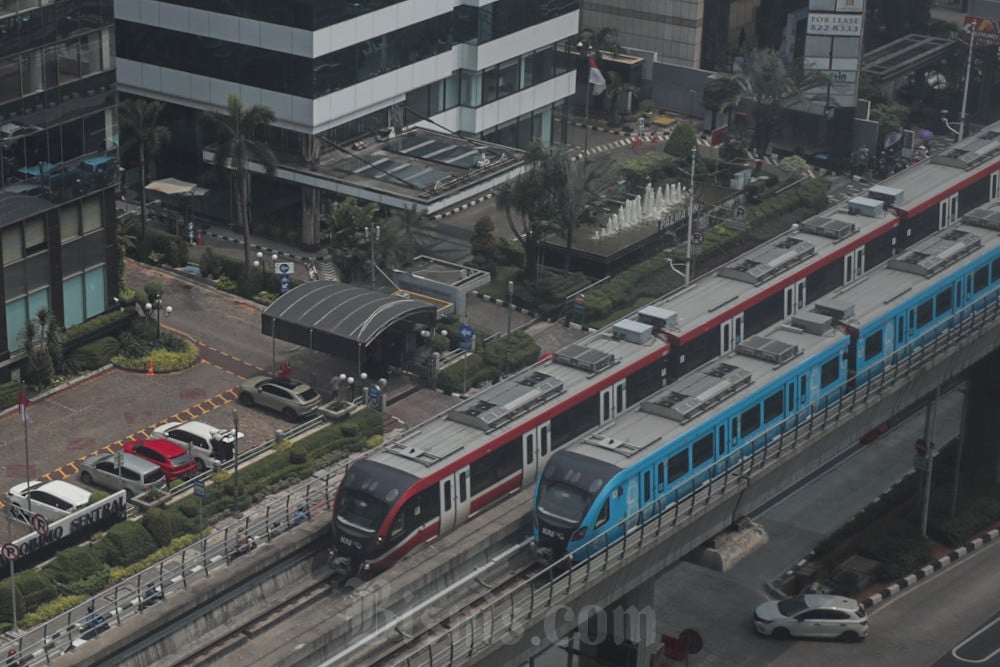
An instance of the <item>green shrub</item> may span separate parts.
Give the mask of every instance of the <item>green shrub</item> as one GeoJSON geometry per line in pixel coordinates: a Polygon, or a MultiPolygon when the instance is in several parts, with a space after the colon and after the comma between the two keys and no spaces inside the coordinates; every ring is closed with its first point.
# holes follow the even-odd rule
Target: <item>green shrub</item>
{"type": "Polygon", "coordinates": [[[667,177],[669,172],[675,166],[676,161],[672,156],[659,152],[651,152],[626,162],[622,166],[622,174],[631,188],[644,187],[648,183],[662,183],[667,177]]]}
{"type": "Polygon", "coordinates": [[[234,280],[225,275],[221,275],[215,284],[217,288],[223,291],[231,293],[236,293],[238,290],[238,285],[234,280]]]}
{"type": "Polygon", "coordinates": [[[216,254],[211,247],[206,247],[199,261],[199,268],[203,277],[210,277],[215,278],[221,276],[223,272],[223,262],[219,255],[216,254]]]}
{"type": "Polygon", "coordinates": [[[110,528],[105,537],[95,545],[95,550],[99,550],[102,554],[106,563],[112,566],[126,565],[142,558],[156,550],[157,545],[150,533],[139,523],[134,521],[121,521],[110,528]]]}
{"type": "Polygon", "coordinates": [[[71,373],[80,373],[97,369],[109,363],[112,357],[119,353],[120,347],[119,342],[113,337],[107,336],[98,339],[69,352],[63,360],[63,369],[71,373]]]}
{"type": "MultiPolygon", "coordinates": [[[[66,343],[70,344],[76,339],[83,338],[96,332],[106,330],[118,330],[126,322],[137,316],[132,308],[123,308],[98,315],[83,322],[67,329],[65,333],[66,343]]],[[[122,306],[128,305],[123,298],[122,306]]]]}
{"type": "Polygon", "coordinates": [[[175,535],[173,515],[159,508],[152,508],[145,513],[141,520],[142,525],[158,546],[162,547],[169,544],[175,535]]]}
{"type": "MultiPolygon", "coordinates": [[[[160,230],[147,228],[145,239],[140,243],[139,252],[139,257],[147,257],[150,263],[165,263],[175,267],[186,266],[188,259],[188,246],[185,240],[177,235],[160,230]]],[[[162,288],[157,294],[163,295],[162,288]]]]}
{"type": "Polygon", "coordinates": [[[927,564],[931,557],[931,545],[928,539],[922,536],[913,521],[898,521],[887,525],[876,534],[871,536],[860,546],[858,553],[863,556],[878,561],[879,565],[873,574],[880,581],[888,581],[902,577],[927,564]]]}
{"type": "Polygon", "coordinates": [[[22,388],[21,382],[7,382],[0,384],[0,410],[8,408],[17,405],[19,393],[22,388]]]}
{"type": "Polygon", "coordinates": [[[184,340],[184,350],[180,352],[173,352],[163,349],[156,349],[148,354],[137,357],[130,357],[123,354],[117,355],[110,360],[115,366],[124,370],[139,371],[147,371],[150,360],[153,364],[154,372],[159,373],[166,373],[175,372],[186,369],[196,364],[200,357],[198,348],[193,344],[184,340]]]}
{"type": "MultiPolygon", "coordinates": [[[[499,372],[498,367],[489,364],[481,353],[469,355],[466,359],[457,362],[440,371],[437,378],[437,387],[447,393],[463,393],[463,384],[465,390],[485,382],[490,382],[498,376],[499,372]]],[[[490,344],[490,349],[501,343],[490,344]]]]}
{"type": "Polygon", "coordinates": [[[107,572],[107,566],[101,559],[101,553],[87,545],[81,545],[60,551],[56,556],[45,568],[45,572],[62,591],[74,582],[107,572]]]}
{"type": "Polygon", "coordinates": [[[33,609],[46,602],[58,598],[58,591],[50,577],[46,572],[29,569],[16,574],[16,585],[24,600],[25,609],[33,609]]]}
{"type": "Polygon", "coordinates": [[[296,444],[288,450],[288,462],[294,465],[299,465],[308,461],[308,452],[306,448],[300,444],[296,444]]]}
{"type": "Polygon", "coordinates": [[[19,625],[22,627],[31,627],[37,625],[69,611],[83,603],[90,596],[81,594],[75,594],[73,595],[64,595],[44,603],[36,609],[26,614],[23,618],[19,617],[19,625]]]}

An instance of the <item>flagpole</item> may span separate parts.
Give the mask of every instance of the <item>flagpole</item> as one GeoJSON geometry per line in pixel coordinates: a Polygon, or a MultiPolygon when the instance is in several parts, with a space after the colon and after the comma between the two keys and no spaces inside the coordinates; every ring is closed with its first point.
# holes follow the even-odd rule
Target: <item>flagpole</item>
{"type": "MultiPolygon", "coordinates": [[[[17,624],[16,588],[14,559],[9,560],[10,569],[11,591],[12,615],[12,629],[15,634],[19,631],[17,624]]],[[[13,543],[13,518],[8,510],[7,516],[8,520],[9,539],[9,543],[13,543]]]]}
{"type": "Polygon", "coordinates": [[[25,464],[25,475],[27,487],[25,493],[27,500],[27,511],[30,517],[31,512],[30,471],[28,444],[28,421],[29,423],[28,408],[30,403],[22,387],[18,400],[20,416],[22,420],[24,432],[25,464]]]}

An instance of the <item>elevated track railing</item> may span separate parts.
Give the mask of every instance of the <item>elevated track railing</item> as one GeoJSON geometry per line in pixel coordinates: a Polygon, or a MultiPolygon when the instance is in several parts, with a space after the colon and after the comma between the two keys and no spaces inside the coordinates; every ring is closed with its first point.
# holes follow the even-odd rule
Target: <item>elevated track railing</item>
{"type": "MultiPolygon", "coordinates": [[[[946,321],[905,350],[896,350],[894,363],[886,363],[863,382],[818,410],[792,416],[766,434],[766,444],[749,447],[723,472],[699,483],[697,479],[689,479],[689,494],[661,508],[665,497],[660,497],[617,524],[620,537],[609,542],[600,535],[579,550],[601,549],[595,555],[568,563],[568,558],[543,570],[509,591],[464,609],[426,632],[430,639],[388,664],[416,667],[474,663],[499,646],[516,642],[527,628],[540,621],[554,609],[597,580],[614,575],[624,567],[641,559],[644,551],[655,544],[665,542],[707,510],[734,498],[748,483],[775,468],[810,443],[832,434],[855,414],[905,386],[929,367],[951,360],[968,348],[978,337],[991,336],[998,342],[990,348],[1000,347],[1000,289],[946,321]]],[[[842,443],[844,449],[854,443],[842,443]]]]}

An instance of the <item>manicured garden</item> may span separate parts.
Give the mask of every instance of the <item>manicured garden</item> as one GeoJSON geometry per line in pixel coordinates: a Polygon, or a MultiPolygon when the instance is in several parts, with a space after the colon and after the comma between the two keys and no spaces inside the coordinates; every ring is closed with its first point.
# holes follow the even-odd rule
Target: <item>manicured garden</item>
{"type": "MultiPolygon", "coordinates": [[[[58,550],[54,558],[39,568],[18,572],[15,579],[18,622],[21,627],[30,627],[70,609],[109,586],[141,571],[200,539],[207,532],[199,532],[199,507],[196,497],[188,496],[167,506],[148,510],[138,520],[117,522],[104,533],[93,534],[89,542],[58,550]]],[[[382,439],[382,417],[380,412],[365,409],[335,425],[329,425],[294,442],[285,440],[276,444],[269,455],[241,467],[239,478],[239,509],[244,510],[273,493],[284,489],[355,452],[378,445],[382,439]]],[[[202,518],[209,525],[232,510],[235,484],[229,473],[221,472],[213,476],[202,505],[202,518]]],[[[11,591],[9,579],[0,580],[0,632],[11,628],[11,591]]]]}

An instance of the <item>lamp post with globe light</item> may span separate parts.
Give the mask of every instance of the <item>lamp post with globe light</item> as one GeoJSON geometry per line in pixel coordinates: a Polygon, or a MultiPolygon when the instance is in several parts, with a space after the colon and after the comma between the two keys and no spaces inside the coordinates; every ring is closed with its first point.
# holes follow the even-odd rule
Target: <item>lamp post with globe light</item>
{"type": "Polygon", "coordinates": [[[164,313],[164,317],[169,318],[172,314],[172,307],[168,305],[164,307],[163,305],[161,296],[157,296],[150,302],[146,302],[144,309],[147,315],[151,317],[154,310],[156,314],[157,332],[157,340],[159,340],[161,328],[160,317],[161,309],[164,313]]]}

